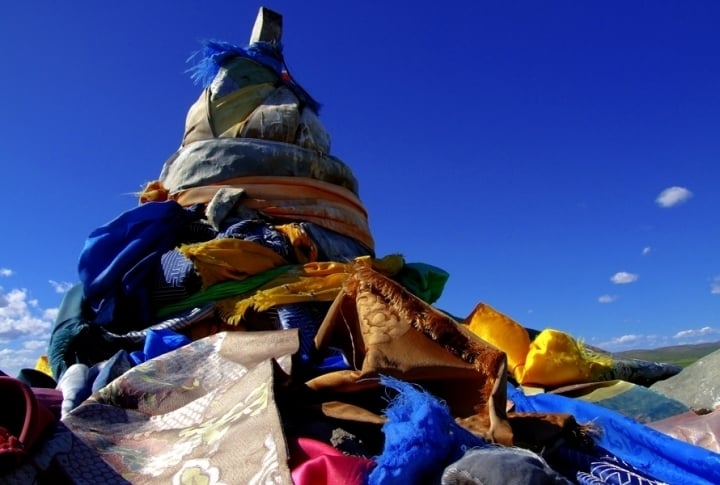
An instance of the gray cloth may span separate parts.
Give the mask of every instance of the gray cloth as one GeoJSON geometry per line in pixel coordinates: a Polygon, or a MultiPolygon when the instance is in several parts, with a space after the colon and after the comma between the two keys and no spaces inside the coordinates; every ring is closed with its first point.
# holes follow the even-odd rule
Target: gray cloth
{"type": "Polygon", "coordinates": [[[554,470],[539,456],[532,452],[524,449],[495,446],[488,446],[481,448],[471,449],[459,460],[447,467],[443,473],[441,481],[441,485],[524,485],[528,484],[539,485],[571,485],[572,483],[554,470]]]}
{"type": "Polygon", "coordinates": [[[698,360],[684,369],[679,374],[654,384],[649,388],[681,402],[691,408],[700,409],[713,409],[720,406],[720,349],[698,360]]]}
{"type": "Polygon", "coordinates": [[[163,185],[171,194],[193,187],[208,185],[232,178],[246,176],[288,176],[307,177],[344,187],[358,195],[358,183],[350,168],[336,157],[325,155],[292,144],[255,139],[231,138],[218,138],[194,142],[180,149],[165,162],[159,178],[163,185]]]}

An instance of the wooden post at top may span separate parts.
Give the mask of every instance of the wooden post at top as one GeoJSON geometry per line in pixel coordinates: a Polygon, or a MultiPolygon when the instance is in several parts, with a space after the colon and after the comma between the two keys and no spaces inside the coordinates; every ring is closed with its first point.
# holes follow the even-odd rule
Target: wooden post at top
{"type": "Polygon", "coordinates": [[[260,7],[250,38],[250,44],[260,41],[267,42],[280,42],[282,34],[282,15],[265,7],[260,7]]]}

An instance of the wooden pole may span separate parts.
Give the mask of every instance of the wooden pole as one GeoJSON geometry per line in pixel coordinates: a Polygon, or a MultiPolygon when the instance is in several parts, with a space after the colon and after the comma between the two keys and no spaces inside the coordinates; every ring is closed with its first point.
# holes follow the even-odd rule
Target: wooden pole
{"type": "Polygon", "coordinates": [[[260,7],[250,38],[250,44],[260,41],[274,43],[279,43],[282,35],[282,15],[265,7],[260,7]]]}

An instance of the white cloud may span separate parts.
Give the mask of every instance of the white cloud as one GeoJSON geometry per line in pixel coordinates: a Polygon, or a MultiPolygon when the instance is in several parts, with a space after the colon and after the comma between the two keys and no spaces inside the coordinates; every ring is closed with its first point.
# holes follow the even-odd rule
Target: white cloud
{"type": "Polygon", "coordinates": [[[45,353],[53,325],[58,312],[57,308],[42,309],[37,300],[30,298],[28,291],[24,289],[13,289],[6,291],[0,287],[0,369],[10,375],[15,375],[23,368],[33,368],[39,356],[45,353]]]}
{"type": "Polygon", "coordinates": [[[617,344],[624,344],[633,343],[638,341],[642,339],[642,335],[629,334],[628,335],[624,335],[620,337],[615,338],[610,342],[617,344]]]}
{"type": "Polygon", "coordinates": [[[43,319],[46,320],[56,321],[57,316],[59,312],[59,308],[51,308],[49,309],[45,309],[43,312],[43,319]]]}
{"type": "Polygon", "coordinates": [[[699,329],[693,329],[683,330],[676,333],[673,337],[673,339],[695,339],[708,337],[715,336],[720,336],[720,330],[718,330],[708,326],[706,326],[699,329]]]}
{"type": "Polygon", "coordinates": [[[647,246],[642,249],[642,255],[644,256],[648,255],[651,251],[651,247],[647,246]]]}
{"type": "Polygon", "coordinates": [[[656,203],[660,206],[666,208],[672,207],[687,201],[687,200],[693,196],[693,193],[684,187],[675,186],[664,189],[656,199],[656,203]]]}
{"type": "Polygon", "coordinates": [[[614,274],[610,279],[613,283],[618,284],[627,284],[632,283],[638,280],[638,275],[636,274],[622,271],[614,274]]]}
{"type": "Polygon", "coordinates": [[[720,295],[720,276],[715,276],[712,281],[711,284],[711,294],[716,294],[720,295]]]}
{"type": "Polygon", "coordinates": [[[9,277],[13,275],[14,274],[13,270],[6,268],[0,268],[0,276],[7,277],[9,277]]]}
{"type": "Polygon", "coordinates": [[[21,289],[13,289],[9,292],[4,294],[0,292],[0,339],[7,340],[24,337],[41,335],[46,333],[53,325],[53,320],[46,318],[42,311],[37,310],[37,300],[28,300],[27,290],[21,289]]]}
{"type": "Polygon", "coordinates": [[[604,304],[611,303],[617,300],[617,296],[613,295],[605,294],[606,295],[602,295],[598,298],[598,302],[604,304]]]}
{"type": "Polygon", "coordinates": [[[56,293],[63,294],[67,292],[73,285],[73,283],[69,282],[58,282],[54,280],[48,280],[49,284],[52,286],[56,293]]]}
{"type": "Polygon", "coordinates": [[[670,339],[666,337],[660,337],[656,335],[630,334],[626,334],[598,344],[599,347],[610,352],[616,352],[624,350],[655,348],[671,344],[670,339]]]}
{"type": "Polygon", "coordinates": [[[620,336],[598,344],[596,345],[600,348],[611,352],[617,352],[626,350],[641,349],[654,349],[662,347],[686,344],[697,344],[707,342],[712,342],[720,340],[720,329],[708,326],[696,329],[687,329],[678,331],[673,335],[659,335],[629,334],[620,336]]]}

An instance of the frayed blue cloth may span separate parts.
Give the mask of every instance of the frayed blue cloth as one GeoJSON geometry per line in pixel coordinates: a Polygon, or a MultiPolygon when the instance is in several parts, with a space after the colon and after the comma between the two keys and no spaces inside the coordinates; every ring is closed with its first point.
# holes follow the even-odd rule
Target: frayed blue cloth
{"type": "Polygon", "coordinates": [[[382,427],[385,437],[383,453],[375,460],[377,464],[368,478],[368,485],[388,485],[426,482],[438,484],[445,468],[463,456],[468,449],[486,446],[486,442],[457,424],[445,404],[432,395],[420,389],[415,385],[394,378],[383,376],[380,380],[381,384],[398,392],[384,413],[388,420],[382,427]]]}
{"type": "Polygon", "coordinates": [[[289,73],[282,52],[282,47],[281,43],[257,42],[245,47],[238,46],[222,41],[209,40],[204,42],[203,49],[190,56],[189,61],[199,58],[198,62],[188,70],[191,74],[192,80],[206,88],[210,85],[224,63],[234,58],[241,57],[249,59],[261,64],[275,72],[280,80],[308,107],[315,113],[319,113],[320,104],[309,95],[292,77],[289,73]]]}
{"type": "Polygon", "coordinates": [[[514,402],[517,412],[562,413],[572,414],[579,423],[592,423],[600,429],[600,433],[595,439],[596,445],[653,479],[669,483],[720,484],[720,455],[706,449],[675,439],[616,412],[588,402],[559,395],[549,394],[542,394],[527,396],[520,390],[508,384],[508,398],[514,402]]]}

